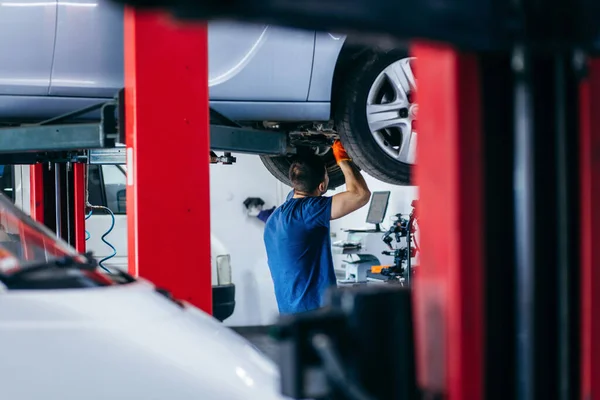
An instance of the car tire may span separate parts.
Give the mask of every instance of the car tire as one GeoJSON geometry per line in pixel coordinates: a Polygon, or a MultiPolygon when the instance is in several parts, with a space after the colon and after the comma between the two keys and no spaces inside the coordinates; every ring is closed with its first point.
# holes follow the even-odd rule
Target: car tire
{"type": "MultiPolygon", "coordinates": [[[[346,75],[340,88],[338,88],[334,106],[334,122],[341,141],[348,153],[356,164],[369,175],[381,181],[396,185],[410,185],[412,164],[401,162],[389,155],[376,140],[371,131],[367,117],[367,102],[371,89],[380,75],[390,66],[400,60],[409,58],[408,52],[403,50],[393,50],[385,52],[373,53],[360,61],[362,62],[346,75]]],[[[398,133],[399,140],[401,141],[402,134],[398,133]]],[[[412,132],[412,126],[408,129],[412,132]]]]}
{"type": "MultiPolygon", "coordinates": [[[[289,156],[261,156],[261,159],[266,168],[274,177],[288,186],[293,187],[289,178],[289,169],[293,161],[295,156],[291,155],[289,156]]],[[[329,177],[329,190],[332,190],[344,184],[345,182],[343,174],[336,162],[331,151],[329,151],[322,156],[326,164],[329,177]]]]}

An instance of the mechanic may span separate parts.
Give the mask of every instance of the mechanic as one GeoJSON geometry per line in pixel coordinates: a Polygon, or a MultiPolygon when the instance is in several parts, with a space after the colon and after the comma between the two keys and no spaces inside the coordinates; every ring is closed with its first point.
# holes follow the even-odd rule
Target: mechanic
{"type": "Polygon", "coordinates": [[[278,307],[281,314],[293,314],[321,308],[323,296],[329,287],[336,285],[331,247],[330,228],[330,221],[343,217],[359,209],[368,203],[371,194],[363,177],[339,141],[336,141],[332,148],[334,156],[345,177],[346,191],[330,197],[323,196],[327,190],[329,179],[325,163],[319,156],[313,155],[302,157],[293,162],[288,173],[293,187],[293,195],[272,213],[265,226],[264,239],[267,252],[269,269],[273,280],[278,307]]]}

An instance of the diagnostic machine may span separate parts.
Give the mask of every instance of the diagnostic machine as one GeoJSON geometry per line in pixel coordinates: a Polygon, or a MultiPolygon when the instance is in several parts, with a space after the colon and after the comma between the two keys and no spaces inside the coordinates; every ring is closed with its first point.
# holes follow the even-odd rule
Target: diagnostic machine
{"type": "Polygon", "coordinates": [[[387,191],[379,191],[373,192],[366,220],[366,223],[375,226],[361,229],[348,229],[343,231],[347,234],[346,240],[333,243],[334,254],[343,256],[341,263],[340,269],[335,272],[338,277],[338,284],[346,284],[367,283],[367,272],[374,266],[380,265],[380,261],[374,254],[380,254],[388,248],[382,240],[383,231],[381,229],[380,224],[384,221],[387,210],[391,192],[387,191]]]}

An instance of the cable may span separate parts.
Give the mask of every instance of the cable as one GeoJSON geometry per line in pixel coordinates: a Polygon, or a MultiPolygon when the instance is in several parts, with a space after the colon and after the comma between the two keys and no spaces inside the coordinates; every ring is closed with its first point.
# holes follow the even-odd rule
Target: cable
{"type": "MultiPolygon", "coordinates": [[[[105,211],[109,213],[111,217],[111,225],[109,229],[102,235],[101,240],[112,249],[113,253],[99,261],[98,266],[106,272],[112,275],[112,273],[103,263],[115,257],[117,254],[116,248],[109,242],[105,238],[111,233],[114,228],[115,224],[115,217],[112,211],[108,207],[91,205],[89,202],[89,190],[88,186],[89,176],[89,165],[86,165],[86,177],[85,181],[86,203],[86,207],[90,209],[89,213],[86,217],[86,220],[91,217],[94,209],[101,210],[105,211]]],[[[86,229],[86,241],[91,237],[90,233],[86,229]]]]}
{"type": "Polygon", "coordinates": [[[108,207],[100,206],[94,206],[88,203],[87,207],[93,210],[96,209],[106,211],[111,217],[111,224],[108,230],[102,235],[101,240],[108,246],[112,249],[113,253],[106,257],[100,260],[98,264],[100,268],[109,273],[113,273],[106,267],[105,267],[103,263],[115,257],[117,254],[116,248],[109,242],[105,238],[111,233],[114,228],[115,224],[115,217],[112,211],[108,207]]]}
{"type": "Polygon", "coordinates": [[[111,218],[111,225],[109,229],[101,238],[101,240],[113,250],[112,254],[99,261],[99,266],[104,269],[108,271],[108,269],[104,267],[103,262],[107,261],[110,259],[114,258],[117,254],[116,248],[110,243],[106,240],[105,239],[112,231],[114,229],[115,223],[115,218],[114,214],[109,208],[105,207],[104,206],[105,211],[106,211],[110,214],[111,218]]]}
{"type": "MultiPolygon", "coordinates": [[[[86,236],[85,241],[88,241],[91,237],[91,235],[89,231],[85,230],[85,232],[86,236]]],[[[93,213],[93,210],[90,210],[88,214],[87,214],[85,218],[86,222],[92,215],[93,213]]]]}
{"type": "Polygon", "coordinates": [[[330,338],[323,334],[315,334],[312,338],[312,343],[316,351],[320,357],[325,371],[327,375],[336,385],[350,400],[373,400],[372,397],[367,394],[350,380],[346,376],[341,361],[337,355],[330,338]]]}

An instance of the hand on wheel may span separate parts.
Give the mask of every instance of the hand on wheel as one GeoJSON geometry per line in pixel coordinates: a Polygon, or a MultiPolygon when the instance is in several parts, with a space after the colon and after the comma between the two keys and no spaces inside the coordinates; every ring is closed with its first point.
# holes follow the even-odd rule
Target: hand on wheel
{"type": "Polygon", "coordinates": [[[333,145],[332,148],[333,153],[335,159],[338,164],[343,161],[352,161],[351,157],[348,154],[339,140],[336,140],[333,145]]]}

